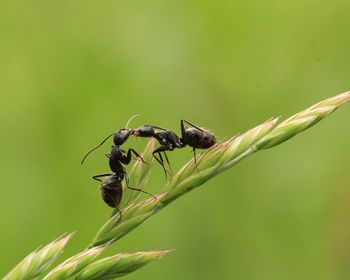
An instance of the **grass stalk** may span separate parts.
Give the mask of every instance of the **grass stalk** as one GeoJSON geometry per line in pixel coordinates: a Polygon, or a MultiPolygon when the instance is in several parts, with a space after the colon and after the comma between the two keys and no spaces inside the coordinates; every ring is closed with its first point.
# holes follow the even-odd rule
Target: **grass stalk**
{"type": "Polygon", "coordinates": [[[241,135],[235,136],[225,142],[217,144],[211,148],[205,151],[198,157],[196,166],[193,158],[182,168],[178,172],[164,188],[164,192],[156,195],[156,199],[150,198],[142,202],[132,202],[122,210],[122,220],[118,214],[113,216],[102,226],[90,245],[90,247],[98,246],[107,242],[114,242],[121,238],[166,206],[178,198],[192,190],[200,186],[215,176],[233,166],[245,158],[261,150],[274,147],[290,139],[299,133],[311,127],[334,111],[350,99],[350,92],[345,92],[334,97],[327,99],[312,106],[294,115],[277,125],[279,118],[273,118],[254,128],[241,135]]]}
{"type": "MultiPolygon", "coordinates": [[[[33,279],[56,280],[69,278],[79,280],[112,279],[119,278],[136,270],[150,262],[158,259],[170,251],[154,251],[131,253],[123,253],[98,260],[95,259],[109,246],[121,238],[168,205],[180,197],[203,184],[212,178],[235,165],[247,157],[259,151],[274,147],[290,139],[299,133],[311,127],[334,111],[350,99],[350,91],[320,102],[290,117],[278,124],[279,118],[273,118],[240,135],[235,136],[206,150],[197,157],[197,165],[193,158],[180,169],[172,179],[165,184],[162,192],[151,198],[141,201],[140,193],[126,189],[121,205],[122,216],[115,212],[100,229],[92,241],[88,249],[68,259],[52,269],[53,264],[62,252],[65,245],[71,238],[72,234],[66,234],[42,248],[35,251],[30,254],[2,279],[5,280],[28,280],[33,279]]],[[[152,152],[155,146],[155,140],[150,140],[142,156],[149,164],[144,164],[139,161],[135,163],[130,172],[130,183],[141,189],[145,186],[150,175],[152,158],[152,152]]]]}
{"type": "Polygon", "coordinates": [[[3,280],[23,280],[38,279],[42,279],[41,276],[47,273],[53,264],[63,251],[63,249],[67,243],[71,238],[73,234],[66,234],[53,241],[44,247],[36,250],[30,254],[3,278],[3,280]]]}

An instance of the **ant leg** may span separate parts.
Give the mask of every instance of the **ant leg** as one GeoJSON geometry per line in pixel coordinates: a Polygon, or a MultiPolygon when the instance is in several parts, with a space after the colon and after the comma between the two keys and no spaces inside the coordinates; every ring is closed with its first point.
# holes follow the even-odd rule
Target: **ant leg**
{"type": "Polygon", "coordinates": [[[195,148],[193,148],[194,160],[194,161],[197,167],[196,155],[195,148]]]}
{"type": "Polygon", "coordinates": [[[144,193],[150,196],[151,196],[155,199],[156,197],[154,195],[143,190],[138,188],[134,188],[129,186],[129,178],[127,173],[126,172],[125,170],[125,180],[126,186],[128,189],[144,193]]]}
{"type": "Polygon", "coordinates": [[[145,162],[141,156],[142,155],[140,155],[133,149],[129,149],[128,153],[129,151],[133,152],[136,157],[140,158],[143,163],[147,164],[149,163],[145,162]]]}
{"type": "Polygon", "coordinates": [[[173,176],[172,172],[169,161],[168,162],[167,156],[163,150],[163,152],[166,158],[166,160],[170,169],[170,172],[169,170],[165,168],[164,161],[161,153],[159,150],[158,154],[159,156],[164,169],[167,171],[171,178],[172,178],[172,174],[173,176]]]}
{"type": "Polygon", "coordinates": [[[200,171],[197,164],[196,152],[195,148],[193,148],[194,158],[195,168],[196,166],[197,171],[200,171]]]}
{"type": "MultiPolygon", "coordinates": [[[[173,151],[175,147],[169,144],[168,145],[164,145],[159,147],[153,151],[153,155],[158,152],[161,163],[160,161],[160,163],[163,167],[164,169],[164,163],[163,158],[161,154],[161,152],[164,152],[164,153],[165,159],[167,162],[170,169],[171,171],[171,168],[169,160],[167,154],[165,152],[167,151],[173,151]]],[[[170,174],[172,175],[171,172],[170,174]]]]}
{"type": "Polygon", "coordinates": [[[124,152],[126,151],[120,149],[121,153],[122,153],[120,159],[119,158],[120,162],[124,163],[122,164],[126,164],[126,165],[130,163],[131,159],[131,152],[129,148],[128,152],[124,152]]]}
{"type": "Polygon", "coordinates": [[[172,168],[171,168],[169,160],[167,155],[165,151],[163,151],[165,158],[169,167],[171,173],[173,174],[172,168]]]}
{"type": "MultiPolygon", "coordinates": [[[[136,157],[140,158],[143,163],[147,164],[149,163],[146,163],[140,155],[133,149],[129,149],[126,153],[126,156],[125,154],[121,156],[120,161],[124,164],[128,164],[130,163],[132,154],[130,153],[133,153],[136,157]]],[[[124,153],[126,152],[124,151],[123,151],[124,153]]]]}
{"type": "Polygon", "coordinates": [[[158,162],[162,167],[164,171],[166,180],[167,180],[167,175],[169,171],[165,168],[163,160],[161,156],[160,152],[153,152],[153,156],[158,162]],[[159,156],[159,158],[155,155],[158,154],[159,156]]]}
{"type": "Polygon", "coordinates": [[[181,124],[182,138],[185,133],[185,130],[184,123],[186,123],[191,126],[197,129],[202,132],[202,133],[210,136],[210,134],[208,134],[208,132],[197,126],[191,123],[186,120],[182,119],[181,122],[181,124]]]}
{"type": "Polygon", "coordinates": [[[111,215],[110,218],[114,217],[118,212],[119,215],[120,220],[122,217],[122,213],[118,206],[116,205],[113,207],[116,209],[113,210],[111,215]]]}
{"type": "Polygon", "coordinates": [[[116,204],[115,207],[117,211],[119,213],[119,217],[121,220],[122,216],[122,213],[118,206],[116,204]]]}
{"type": "MultiPolygon", "coordinates": [[[[153,151],[153,155],[157,161],[161,164],[165,172],[166,177],[167,179],[167,171],[171,177],[172,175],[172,173],[165,168],[163,158],[160,152],[171,151],[175,149],[169,144],[168,145],[164,145],[159,147],[155,150],[153,151]],[[159,158],[158,158],[155,156],[156,152],[159,156],[159,158]]],[[[165,153],[166,159],[170,168],[170,164],[166,155],[165,153]]]]}
{"type": "Polygon", "coordinates": [[[180,142],[187,143],[186,136],[185,129],[186,131],[184,124],[184,120],[181,120],[180,124],[181,126],[181,134],[182,138],[181,136],[182,141],[180,142]]]}
{"type": "Polygon", "coordinates": [[[110,176],[114,174],[107,173],[109,174],[105,173],[107,174],[102,174],[96,175],[92,177],[93,179],[98,181],[101,182],[102,182],[102,180],[98,178],[110,176]]]}
{"type": "Polygon", "coordinates": [[[191,126],[203,132],[205,132],[203,129],[191,123],[186,120],[182,119],[181,122],[181,126],[184,127],[184,123],[186,123],[191,126]]]}

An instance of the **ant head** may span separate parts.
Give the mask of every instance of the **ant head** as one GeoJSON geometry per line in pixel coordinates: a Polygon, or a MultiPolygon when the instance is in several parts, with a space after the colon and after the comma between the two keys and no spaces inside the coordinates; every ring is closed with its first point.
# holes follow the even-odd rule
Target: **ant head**
{"type": "Polygon", "coordinates": [[[131,117],[126,124],[125,128],[121,129],[118,131],[114,133],[114,137],[113,140],[115,145],[118,146],[119,146],[125,143],[129,137],[131,135],[134,133],[134,129],[132,129],[128,128],[128,127],[130,123],[134,118],[139,116],[140,115],[135,115],[131,117]]]}
{"type": "Polygon", "coordinates": [[[113,141],[116,146],[120,146],[121,145],[125,142],[126,142],[128,138],[133,131],[132,129],[124,128],[126,129],[122,129],[116,132],[115,132],[114,136],[113,141]]]}

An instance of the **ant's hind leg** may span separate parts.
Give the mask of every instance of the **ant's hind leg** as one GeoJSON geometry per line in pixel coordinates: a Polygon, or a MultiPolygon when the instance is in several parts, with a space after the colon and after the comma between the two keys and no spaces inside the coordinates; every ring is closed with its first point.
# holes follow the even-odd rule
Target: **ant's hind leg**
{"type": "Polygon", "coordinates": [[[185,143],[186,142],[185,139],[186,135],[185,130],[186,130],[184,124],[184,120],[182,119],[180,123],[181,129],[181,133],[182,139],[185,143]]]}
{"type": "Polygon", "coordinates": [[[194,160],[195,166],[198,172],[199,171],[200,171],[198,167],[197,162],[196,152],[195,148],[193,148],[194,160]]]}
{"type": "Polygon", "coordinates": [[[125,184],[128,189],[144,193],[148,195],[153,197],[155,199],[156,197],[154,195],[143,190],[138,188],[134,188],[129,186],[129,178],[127,173],[125,171],[125,184]]]}
{"type": "Polygon", "coordinates": [[[113,175],[114,174],[107,173],[106,174],[102,174],[96,175],[92,177],[93,179],[98,181],[101,182],[102,182],[102,180],[98,178],[100,178],[105,177],[113,175]]]}
{"type": "Polygon", "coordinates": [[[118,206],[117,205],[113,206],[115,207],[115,211],[114,209],[111,215],[111,218],[114,217],[118,212],[120,220],[122,217],[122,213],[118,206]]]}
{"type": "Polygon", "coordinates": [[[205,132],[203,129],[191,123],[186,120],[182,119],[181,122],[181,128],[184,129],[184,123],[186,123],[191,126],[203,132],[205,132]]]}

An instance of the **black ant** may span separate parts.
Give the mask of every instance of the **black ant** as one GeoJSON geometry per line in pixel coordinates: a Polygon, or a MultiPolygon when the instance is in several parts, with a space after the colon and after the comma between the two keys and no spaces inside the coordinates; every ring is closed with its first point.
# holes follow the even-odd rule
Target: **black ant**
{"type": "Polygon", "coordinates": [[[182,135],[180,139],[183,148],[187,145],[193,148],[194,158],[195,164],[197,164],[196,161],[196,154],[195,149],[207,149],[211,147],[217,143],[215,136],[209,131],[199,127],[183,119],[182,119],[180,123],[181,127],[181,133],[182,135]],[[192,127],[186,128],[185,127],[184,122],[192,127]]]}
{"type": "MultiPolygon", "coordinates": [[[[102,182],[101,191],[102,197],[106,204],[113,208],[116,208],[119,213],[121,218],[121,212],[118,206],[122,198],[123,192],[122,184],[121,183],[125,177],[125,184],[128,189],[138,191],[149,195],[153,197],[153,195],[141,189],[137,188],[133,188],[129,186],[129,178],[127,173],[125,169],[122,164],[126,164],[130,163],[131,159],[131,152],[128,152],[127,155],[124,155],[117,145],[112,148],[111,153],[107,155],[109,158],[109,165],[113,173],[100,174],[93,176],[93,179],[102,182]],[[102,181],[100,177],[108,177],[102,181]]],[[[145,163],[140,155],[139,158],[145,163]]]]}
{"type": "Polygon", "coordinates": [[[171,174],[165,167],[163,158],[161,152],[163,153],[170,169],[170,165],[169,160],[167,156],[166,151],[172,151],[176,148],[181,148],[182,144],[179,137],[174,132],[158,127],[151,125],[145,125],[133,130],[132,134],[137,137],[152,137],[159,141],[160,146],[152,152],[154,158],[160,163],[164,170],[166,178],[168,171],[171,174]]]}
{"type": "Polygon", "coordinates": [[[207,149],[217,143],[214,135],[207,130],[205,130],[185,120],[181,120],[180,124],[181,126],[181,139],[174,132],[150,125],[145,125],[133,130],[132,133],[134,136],[141,137],[152,137],[158,140],[160,147],[159,147],[153,151],[153,155],[157,161],[161,164],[167,178],[167,171],[171,174],[164,166],[164,162],[161,153],[162,151],[170,169],[170,164],[167,156],[166,151],[172,151],[176,148],[182,148],[188,145],[193,148],[195,164],[197,165],[196,158],[196,154],[195,149],[207,149]],[[185,128],[185,123],[192,127],[185,128]],[[156,131],[155,129],[159,129],[161,131],[156,131]],[[156,157],[155,154],[158,154],[159,157],[156,157]]]}
{"type": "MultiPolygon", "coordinates": [[[[120,146],[125,143],[128,138],[131,134],[132,130],[128,128],[124,128],[110,135],[106,138],[97,146],[88,152],[84,157],[81,163],[83,164],[88,155],[93,151],[104,144],[111,136],[114,136],[113,140],[114,144],[110,153],[105,155],[109,158],[109,164],[112,174],[101,174],[93,176],[93,179],[100,181],[102,184],[101,188],[102,196],[104,200],[109,206],[114,207],[119,211],[118,206],[122,197],[122,188],[121,181],[125,178],[126,187],[133,190],[145,193],[151,196],[154,196],[147,192],[137,188],[133,188],[129,186],[129,180],[128,175],[126,170],[123,166],[123,164],[128,165],[130,162],[132,157],[132,153],[144,163],[146,163],[143,159],[135,150],[130,148],[127,152],[121,149],[120,146]],[[103,177],[108,177],[104,182],[100,178],[103,177]]],[[[126,126],[127,127],[129,123],[134,116],[128,122],[126,126]]]]}
{"type": "MultiPolygon", "coordinates": [[[[110,137],[114,136],[113,139],[114,145],[119,147],[120,146],[126,142],[129,137],[132,133],[132,129],[129,129],[128,126],[131,120],[137,116],[137,114],[129,119],[126,125],[126,128],[121,129],[113,133],[108,136],[98,145],[89,151],[83,158],[81,162],[81,164],[83,164],[87,157],[95,150],[103,145],[110,137]]],[[[128,153],[131,150],[138,155],[133,149],[129,149],[128,153]]]]}

